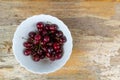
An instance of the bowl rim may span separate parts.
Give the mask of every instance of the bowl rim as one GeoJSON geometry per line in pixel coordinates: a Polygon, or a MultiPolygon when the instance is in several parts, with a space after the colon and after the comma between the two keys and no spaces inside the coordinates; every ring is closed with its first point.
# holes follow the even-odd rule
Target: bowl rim
{"type": "Polygon", "coordinates": [[[14,33],[14,35],[12,40],[13,46],[12,44],[13,53],[15,57],[15,58],[20,65],[21,66],[25,68],[27,70],[33,73],[38,74],[47,74],[55,72],[64,66],[70,58],[72,53],[73,45],[73,39],[70,31],[66,24],[64,24],[64,22],[60,19],[54,16],[49,15],[45,14],[41,14],[37,15],[31,16],[23,20],[17,27],[14,33]],[[14,46],[15,48],[14,42],[14,38],[16,33],[19,28],[18,26],[22,25],[25,21],[33,17],[37,17],[38,16],[50,16],[57,19],[58,20],[65,25],[68,30],[68,31],[70,35],[69,35],[71,38],[71,44],[72,42],[71,47],[70,54],[66,60],[62,65],[63,66],[61,66],[56,69],[52,70],[48,72],[41,72],[43,73],[39,72],[36,72],[28,68],[26,67],[28,66],[24,66],[18,59],[16,53],[15,55],[15,50],[14,46]]]}

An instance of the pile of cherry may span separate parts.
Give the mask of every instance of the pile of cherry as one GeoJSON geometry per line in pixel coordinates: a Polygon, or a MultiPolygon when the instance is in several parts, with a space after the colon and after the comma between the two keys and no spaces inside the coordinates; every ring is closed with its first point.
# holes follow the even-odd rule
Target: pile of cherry
{"type": "Polygon", "coordinates": [[[24,47],[25,47],[24,54],[24,55],[29,56],[27,55],[31,55],[32,58],[35,62],[40,61],[40,60],[45,58],[46,57],[48,58],[52,61],[57,60],[62,58],[63,54],[63,46],[66,41],[66,38],[61,30],[58,30],[58,26],[55,24],[49,24],[47,23],[39,22],[36,24],[37,30],[38,31],[33,31],[28,33],[29,36],[26,42],[23,43],[24,47]]]}

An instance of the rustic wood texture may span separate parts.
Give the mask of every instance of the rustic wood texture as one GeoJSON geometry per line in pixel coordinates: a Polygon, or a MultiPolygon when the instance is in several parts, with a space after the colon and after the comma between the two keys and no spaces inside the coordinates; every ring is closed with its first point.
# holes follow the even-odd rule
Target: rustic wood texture
{"type": "Polygon", "coordinates": [[[0,0],[0,80],[120,80],[120,28],[120,7],[119,0],[16,0],[0,0]],[[38,14],[47,14],[55,16],[59,18],[64,21],[64,22],[69,28],[72,34],[74,47],[73,46],[73,51],[71,56],[69,60],[64,67],[63,67],[59,70],[53,73],[44,75],[34,74],[26,70],[22,67],[20,65],[16,60],[13,54],[12,49],[12,41],[13,35],[18,25],[26,18],[38,14]]]}

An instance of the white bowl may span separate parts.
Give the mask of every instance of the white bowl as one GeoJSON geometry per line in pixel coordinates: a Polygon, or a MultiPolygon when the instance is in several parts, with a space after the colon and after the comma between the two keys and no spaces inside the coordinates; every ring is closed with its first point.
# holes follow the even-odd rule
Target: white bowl
{"type": "Polygon", "coordinates": [[[70,32],[66,25],[60,20],[58,18],[48,15],[40,14],[42,15],[36,15],[27,19],[20,24],[17,29],[15,33],[14,32],[13,45],[13,50],[15,57],[20,64],[22,66],[28,70],[34,73],[36,73],[41,74],[54,72],[59,69],[63,66],[64,66],[66,62],[67,62],[70,57],[72,50],[73,45],[72,41],[72,37],[70,32]],[[60,30],[62,30],[67,39],[67,41],[64,45],[63,47],[64,49],[64,53],[63,57],[59,60],[53,61],[51,61],[47,59],[40,60],[39,62],[34,62],[31,58],[30,56],[25,56],[23,53],[24,48],[23,43],[24,41],[25,43],[25,39],[23,39],[23,37],[26,38],[28,37],[28,33],[31,31],[33,31],[37,30],[36,25],[37,22],[41,22],[39,21],[45,22],[49,22],[57,24],[60,30]]]}

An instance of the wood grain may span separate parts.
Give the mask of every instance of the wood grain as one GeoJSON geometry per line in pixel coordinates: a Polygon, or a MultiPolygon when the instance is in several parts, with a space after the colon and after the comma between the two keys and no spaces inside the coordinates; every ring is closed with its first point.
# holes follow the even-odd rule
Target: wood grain
{"type": "Polygon", "coordinates": [[[120,10],[119,6],[120,8],[119,0],[66,0],[15,0],[10,0],[12,1],[6,0],[0,0],[0,80],[120,80],[120,61],[119,63],[120,55],[120,10]],[[70,30],[72,34],[73,40],[73,45],[74,45],[72,54],[69,60],[64,67],[63,67],[59,70],[53,73],[44,75],[34,74],[21,67],[19,63],[16,61],[12,51],[12,41],[13,35],[17,27],[22,21],[28,17],[35,15],[39,15],[37,14],[47,14],[55,16],[63,20],[70,30]]]}

